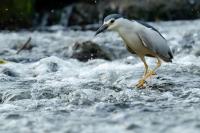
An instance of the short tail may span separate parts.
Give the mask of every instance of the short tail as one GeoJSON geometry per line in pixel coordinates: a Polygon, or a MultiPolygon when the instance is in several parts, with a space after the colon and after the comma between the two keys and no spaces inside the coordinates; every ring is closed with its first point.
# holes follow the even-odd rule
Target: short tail
{"type": "Polygon", "coordinates": [[[160,58],[166,62],[172,62],[173,56],[172,52],[170,51],[169,51],[167,56],[159,55],[160,58]]]}

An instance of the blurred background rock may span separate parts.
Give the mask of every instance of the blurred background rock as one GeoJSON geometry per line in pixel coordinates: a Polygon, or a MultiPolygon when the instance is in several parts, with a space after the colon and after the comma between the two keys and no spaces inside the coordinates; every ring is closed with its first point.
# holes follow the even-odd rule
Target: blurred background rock
{"type": "Polygon", "coordinates": [[[104,16],[111,13],[120,13],[127,17],[131,19],[139,19],[149,21],[172,20],[181,20],[196,19],[200,17],[200,0],[122,0],[61,0],[2,0],[0,2],[0,29],[3,30],[7,29],[11,30],[26,29],[33,29],[37,27],[41,27],[55,25],[61,25],[65,27],[72,26],[79,26],[84,27],[84,26],[101,22],[104,16]]]}

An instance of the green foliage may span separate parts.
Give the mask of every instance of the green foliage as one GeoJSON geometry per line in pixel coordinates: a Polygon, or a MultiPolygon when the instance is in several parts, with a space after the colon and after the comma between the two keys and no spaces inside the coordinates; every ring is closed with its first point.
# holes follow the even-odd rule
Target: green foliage
{"type": "Polygon", "coordinates": [[[1,24],[0,27],[2,29],[5,27],[10,26],[11,29],[15,27],[28,27],[32,25],[32,19],[34,12],[33,13],[34,9],[33,8],[34,0],[1,0],[0,3],[0,17],[1,15],[0,24],[1,24]]]}

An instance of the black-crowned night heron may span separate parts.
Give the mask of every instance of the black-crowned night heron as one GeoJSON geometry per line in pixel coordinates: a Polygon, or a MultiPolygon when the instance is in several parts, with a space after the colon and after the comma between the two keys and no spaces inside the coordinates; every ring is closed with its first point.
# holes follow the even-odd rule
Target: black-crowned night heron
{"type": "Polygon", "coordinates": [[[166,40],[161,34],[158,30],[146,23],[138,21],[132,21],[125,18],[118,14],[112,14],[105,17],[103,25],[97,30],[95,35],[96,35],[106,30],[106,29],[118,32],[118,33],[124,41],[126,47],[128,51],[139,56],[143,62],[145,67],[145,70],[143,78],[138,82],[136,86],[139,87],[143,87],[145,83],[145,80],[152,75],[155,74],[155,70],[161,66],[161,59],[166,62],[172,62],[173,55],[168,45],[166,40]],[[149,69],[147,64],[145,60],[145,56],[154,57],[157,59],[157,64],[155,68],[151,70],[149,69]]]}

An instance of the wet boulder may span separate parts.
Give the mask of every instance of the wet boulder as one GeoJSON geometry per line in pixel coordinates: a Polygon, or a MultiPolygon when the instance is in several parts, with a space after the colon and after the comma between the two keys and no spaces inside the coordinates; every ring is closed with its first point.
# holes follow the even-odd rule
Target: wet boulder
{"type": "Polygon", "coordinates": [[[87,41],[83,42],[77,42],[74,44],[72,50],[73,48],[72,56],[70,57],[78,59],[80,61],[86,62],[87,61],[92,59],[96,59],[98,58],[100,59],[111,60],[111,56],[102,48],[97,44],[91,41],[87,41]]]}

